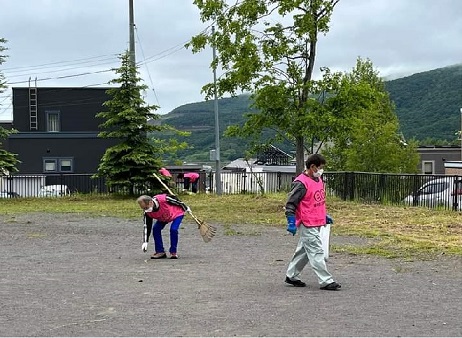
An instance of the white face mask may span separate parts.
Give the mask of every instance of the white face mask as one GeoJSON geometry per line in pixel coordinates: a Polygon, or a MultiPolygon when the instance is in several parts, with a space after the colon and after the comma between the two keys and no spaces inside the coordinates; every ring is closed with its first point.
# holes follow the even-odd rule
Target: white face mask
{"type": "Polygon", "coordinates": [[[318,171],[317,172],[313,172],[313,177],[317,178],[321,177],[324,171],[323,169],[318,169],[318,171]]]}
{"type": "MultiPolygon", "coordinates": [[[[157,199],[153,198],[152,200],[157,211],[159,208],[159,201],[158,203],[157,199]]],[[[150,207],[144,210],[146,212],[152,212],[154,208],[155,207],[150,207]]]]}

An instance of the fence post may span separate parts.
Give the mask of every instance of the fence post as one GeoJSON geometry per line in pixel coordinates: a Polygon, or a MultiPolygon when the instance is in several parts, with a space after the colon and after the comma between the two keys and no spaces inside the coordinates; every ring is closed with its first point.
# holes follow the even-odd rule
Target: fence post
{"type": "Polygon", "coordinates": [[[351,176],[351,180],[349,180],[349,189],[350,187],[349,196],[349,200],[352,201],[353,201],[355,197],[355,193],[354,190],[355,188],[356,174],[352,172],[350,172],[349,175],[351,176]]]}
{"type": "Polygon", "coordinates": [[[459,188],[458,190],[459,184],[462,184],[462,182],[459,177],[459,176],[456,175],[454,178],[453,195],[453,204],[452,209],[453,211],[457,211],[459,206],[458,199],[459,201],[459,188]]]}

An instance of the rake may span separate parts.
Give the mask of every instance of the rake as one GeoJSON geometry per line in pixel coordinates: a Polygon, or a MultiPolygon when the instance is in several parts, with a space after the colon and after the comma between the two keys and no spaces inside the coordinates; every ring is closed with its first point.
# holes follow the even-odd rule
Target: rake
{"type": "MultiPolygon", "coordinates": [[[[206,242],[210,242],[210,241],[215,235],[217,230],[216,227],[206,223],[206,222],[200,219],[193,214],[189,207],[187,211],[189,214],[193,219],[198,226],[199,231],[205,243],[206,242]]],[[[157,174],[153,173],[153,175],[169,193],[170,194],[175,196],[175,195],[171,190],[160,178],[157,174]]]]}

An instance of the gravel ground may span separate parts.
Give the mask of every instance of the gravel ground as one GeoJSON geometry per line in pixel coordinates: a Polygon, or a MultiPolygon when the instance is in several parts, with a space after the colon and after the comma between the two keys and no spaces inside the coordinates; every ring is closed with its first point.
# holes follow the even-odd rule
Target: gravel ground
{"type": "MultiPolygon", "coordinates": [[[[309,284],[306,288],[295,288],[284,283],[285,272],[298,238],[286,234],[284,228],[235,226],[236,235],[226,236],[221,226],[216,237],[209,243],[203,243],[194,224],[186,217],[180,233],[179,260],[151,260],[148,253],[141,252],[142,226],[140,221],[130,221],[108,217],[91,218],[83,215],[38,213],[16,216],[0,215],[0,300],[0,336],[462,336],[462,259],[442,257],[434,261],[405,261],[332,253],[328,268],[343,288],[337,292],[323,291],[318,288],[314,274],[308,266],[304,271],[302,279],[309,284]]],[[[362,245],[362,239],[332,236],[331,243],[362,245]]],[[[164,230],[164,238],[168,247],[168,232],[164,230]]]]}

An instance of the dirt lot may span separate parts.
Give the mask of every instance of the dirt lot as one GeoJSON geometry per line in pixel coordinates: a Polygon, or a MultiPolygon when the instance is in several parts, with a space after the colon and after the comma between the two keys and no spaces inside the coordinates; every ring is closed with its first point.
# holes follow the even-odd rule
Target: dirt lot
{"type": "MultiPolygon", "coordinates": [[[[150,260],[141,250],[142,228],[140,221],[129,221],[107,217],[94,218],[69,214],[38,214],[16,216],[0,215],[0,300],[0,336],[462,336],[462,259],[442,257],[434,262],[406,262],[333,253],[328,266],[342,288],[340,292],[319,291],[313,272],[307,267],[302,278],[309,285],[305,288],[294,288],[283,283],[286,267],[296,245],[297,238],[286,234],[285,229],[270,227],[262,228],[235,226],[236,235],[226,236],[221,226],[217,237],[210,243],[203,243],[194,226],[187,217],[180,232],[179,260],[150,260]]],[[[333,237],[331,242],[361,245],[362,239],[333,237]]],[[[165,230],[164,238],[168,245],[168,236],[165,230]]]]}

